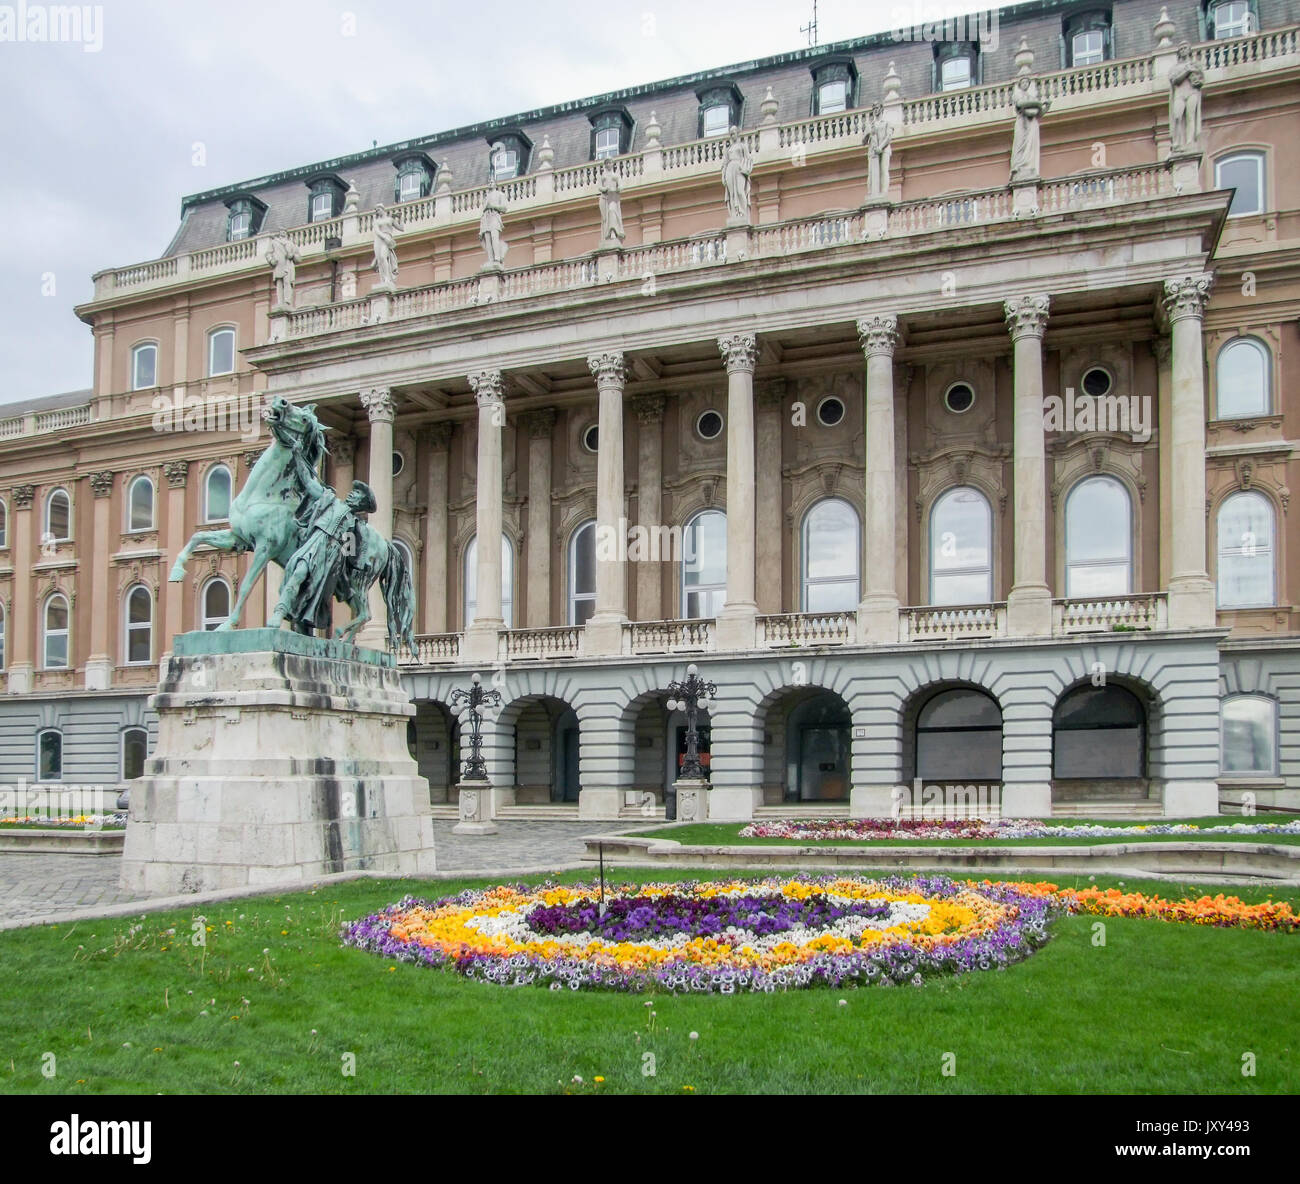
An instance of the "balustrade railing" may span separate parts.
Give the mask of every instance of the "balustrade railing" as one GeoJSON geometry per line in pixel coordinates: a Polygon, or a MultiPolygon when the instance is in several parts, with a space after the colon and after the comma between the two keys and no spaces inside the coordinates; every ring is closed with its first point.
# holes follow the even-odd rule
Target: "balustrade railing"
{"type": "Polygon", "coordinates": [[[708,651],[714,648],[715,624],[713,620],[695,620],[670,620],[654,622],[633,622],[624,626],[624,651],[633,654],[692,652],[708,651]]]}
{"type": "Polygon", "coordinates": [[[857,633],[857,612],[839,612],[826,614],[806,613],[762,615],[758,616],[758,645],[770,648],[845,644],[855,642],[857,633]]]}
{"type": "Polygon", "coordinates": [[[1167,598],[1162,592],[1108,598],[1064,599],[1053,601],[1053,632],[1066,634],[1086,632],[1117,632],[1162,629],[1167,627],[1167,598]]]}
{"type": "Polygon", "coordinates": [[[403,649],[396,656],[400,665],[429,665],[459,661],[462,633],[445,633],[443,634],[421,635],[416,637],[417,657],[412,658],[407,650],[403,649]]]}
{"type": "Polygon", "coordinates": [[[578,656],[581,652],[584,629],[580,626],[567,626],[535,629],[514,629],[506,631],[506,656],[511,659],[543,659],[578,656]]]}
{"type": "Polygon", "coordinates": [[[900,614],[900,642],[973,639],[1004,636],[1006,632],[1006,605],[1000,604],[953,607],[912,607],[903,609],[900,614]]]}

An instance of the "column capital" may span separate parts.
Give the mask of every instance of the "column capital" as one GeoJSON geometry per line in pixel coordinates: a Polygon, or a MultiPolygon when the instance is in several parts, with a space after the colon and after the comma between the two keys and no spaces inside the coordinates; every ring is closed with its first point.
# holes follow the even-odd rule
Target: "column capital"
{"type": "MultiPolygon", "coordinates": [[[[163,463],[164,472],[171,488],[185,488],[188,479],[189,467],[189,462],[185,460],[174,460],[163,463]]],[[[96,475],[92,473],[92,483],[96,475]]]]}
{"type": "Polygon", "coordinates": [[[420,441],[428,448],[434,451],[446,451],[449,447],[453,426],[450,421],[440,421],[424,426],[420,432],[420,441]]]}
{"type": "Polygon", "coordinates": [[[621,352],[606,351],[589,355],[587,360],[592,373],[596,379],[598,387],[615,386],[621,388],[625,383],[624,358],[621,352]]]}
{"type": "Polygon", "coordinates": [[[387,387],[364,388],[360,393],[360,400],[366,411],[370,423],[385,422],[392,423],[395,417],[395,405],[391,389],[387,387]]]}
{"type": "Polygon", "coordinates": [[[30,509],[34,498],[35,486],[31,484],[14,485],[10,491],[15,508],[20,509],[30,509]]]}
{"type": "Polygon", "coordinates": [[[1167,278],[1164,282],[1162,304],[1171,323],[1189,317],[1202,318],[1215,280],[1211,273],[1199,273],[1167,278]]]}
{"type": "Polygon", "coordinates": [[[649,427],[654,426],[662,422],[665,406],[665,398],[660,395],[639,395],[632,400],[633,411],[636,415],[640,426],[649,427]]]}
{"type": "Polygon", "coordinates": [[[525,414],[522,418],[523,425],[526,429],[530,439],[543,440],[549,440],[552,436],[557,414],[552,406],[535,410],[525,414]]]}
{"type": "Polygon", "coordinates": [[[354,462],[356,443],[354,437],[341,435],[328,437],[328,451],[334,463],[339,464],[350,464],[354,462]]]}
{"type": "Polygon", "coordinates": [[[94,497],[99,498],[107,497],[111,494],[115,476],[115,472],[108,470],[90,472],[89,479],[94,497]]]}
{"type": "Polygon", "coordinates": [[[1004,301],[1004,314],[1008,329],[1014,341],[1026,336],[1042,337],[1045,331],[1050,305],[1050,297],[1046,294],[1021,295],[1004,301]]]}
{"type": "Polygon", "coordinates": [[[878,356],[887,356],[892,358],[900,339],[897,316],[889,314],[860,318],[857,322],[857,329],[862,350],[867,357],[878,356]]]}
{"type": "Polygon", "coordinates": [[[751,333],[735,333],[718,337],[718,344],[728,374],[739,372],[753,373],[757,358],[757,347],[756,336],[751,333]]]}
{"type": "Polygon", "coordinates": [[[502,371],[493,369],[474,372],[468,375],[468,381],[475,394],[476,401],[479,407],[501,404],[504,398],[504,385],[502,371]]]}

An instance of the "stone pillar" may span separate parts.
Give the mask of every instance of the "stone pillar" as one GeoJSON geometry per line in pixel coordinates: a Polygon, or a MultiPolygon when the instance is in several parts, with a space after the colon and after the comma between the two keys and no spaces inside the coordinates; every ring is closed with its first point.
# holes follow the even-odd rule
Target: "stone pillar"
{"type": "Polygon", "coordinates": [[[627,621],[626,521],[623,444],[624,363],[622,353],[605,352],[591,355],[588,360],[599,392],[596,553],[596,595],[593,615],[586,624],[586,651],[589,655],[616,654],[621,651],[623,624],[627,621]]]}
{"type": "Polygon", "coordinates": [[[857,321],[858,336],[866,359],[865,463],[865,562],[863,593],[858,612],[859,642],[894,644],[898,641],[899,599],[896,583],[896,497],[893,356],[899,339],[897,316],[877,315],[857,321]]]}
{"type": "Polygon", "coordinates": [[[1173,508],[1172,503],[1173,472],[1172,429],[1172,342],[1168,336],[1159,336],[1152,340],[1151,347],[1156,367],[1157,411],[1157,428],[1159,444],[1159,512],[1158,553],[1158,590],[1167,590],[1172,569],[1171,545],[1173,508]]]}
{"type": "Polygon", "coordinates": [[[1205,384],[1204,379],[1202,320],[1213,282],[1212,274],[1204,273],[1166,279],[1162,301],[1171,326],[1171,429],[1167,446],[1171,453],[1171,570],[1169,582],[1169,623],[1171,628],[1212,628],[1216,619],[1215,590],[1206,570],[1205,384]]]}
{"type": "MultiPolygon", "coordinates": [[[[12,486],[9,503],[12,520],[11,556],[13,564],[12,599],[7,627],[7,642],[8,692],[18,694],[31,692],[33,680],[34,612],[31,574],[32,550],[32,510],[35,488],[30,484],[12,486]]],[[[110,348],[106,340],[102,348],[110,348]]]]}
{"type": "Polygon", "coordinates": [[[755,464],[754,370],[757,358],[756,336],[750,333],[734,333],[717,339],[728,373],[727,457],[727,581],[726,602],[719,615],[716,627],[717,646],[721,650],[749,650],[756,645],[755,464]]]}
{"type": "Polygon", "coordinates": [[[477,534],[476,561],[477,595],[474,620],[466,623],[463,653],[469,661],[494,663],[497,659],[499,632],[504,626],[501,591],[501,543],[503,516],[502,431],[505,421],[502,373],[498,370],[485,370],[469,375],[469,382],[475,393],[478,410],[476,530],[477,534]]]}
{"type": "Polygon", "coordinates": [[[551,567],[552,545],[551,535],[552,439],[556,416],[553,408],[535,410],[524,417],[529,439],[528,464],[528,505],[526,522],[527,556],[526,621],[527,628],[545,628],[551,625],[551,567]]]}
{"type": "MultiPolygon", "coordinates": [[[[346,498],[350,492],[355,473],[354,467],[356,442],[351,436],[335,436],[332,432],[326,441],[330,452],[330,466],[329,479],[339,498],[346,498]]],[[[333,604],[332,623],[336,629],[344,627],[351,618],[351,609],[345,604],[336,600],[333,604]]],[[[267,567],[268,576],[275,564],[267,567]]]]}
{"type": "MultiPolygon", "coordinates": [[[[186,495],[189,467],[187,460],[173,460],[164,463],[163,469],[168,483],[167,521],[166,530],[166,550],[169,564],[183,547],[188,537],[188,523],[186,513],[186,495]]],[[[184,581],[165,584],[165,609],[161,612],[159,621],[160,643],[157,647],[159,658],[172,653],[174,635],[198,627],[197,623],[186,622],[184,615],[184,581]]]]}
{"type": "MultiPolygon", "coordinates": [[[[109,624],[112,614],[108,562],[97,562],[91,568],[91,590],[90,653],[85,664],[85,690],[107,690],[111,684],[114,659],[110,653],[109,624]]],[[[117,549],[110,540],[111,522],[111,498],[115,474],[109,470],[91,472],[89,479],[94,498],[91,552],[107,556],[117,549]]]]}
{"type": "Polygon", "coordinates": [[[784,426],[784,402],[787,391],[786,379],[771,379],[756,385],[756,450],[761,462],[757,464],[755,497],[756,547],[756,566],[765,573],[755,590],[759,613],[778,614],[784,611],[783,580],[785,569],[783,514],[782,438],[784,426]]]}
{"type": "MultiPolygon", "coordinates": [[[[661,395],[643,395],[633,399],[633,408],[638,420],[638,467],[637,474],[638,524],[644,528],[647,540],[660,538],[657,528],[662,524],[662,425],[665,401],[661,395]]],[[[662,562],[673,557],[661,555],[660,562],[644,557],[636,564],[636,618],[642,621],[663,619],[662,592],[662,562]]]]}
{"type": "MultiPolygon", "coordinates": [[[[368,524],[386,539],[391,539],[393,524],[393,490],[392,475],[393,431],[395,407],[391,389],[386,387],[375,387],[360,391],[360,399],[370,421],[369,466],[367,481],[374,495],[377,509],[369,515],[368,524]]],[[[386,609],[379,581],[375,581],[369,592],[369,611],[372,619],[362,628],[357,639],[358,645],[383,651],[387,646],[386,609]]]]}
{"type": "Polygon", "coordinates": [[[1050,304],[1047,294],[1021,296],[1005,302],[1005,317],[1013,340],[1014,358],[1013,434],[1014,514],[1014,581],[1008,598],[1007,619],[1008,633],[1013,636],[1045,636],[1051,634],[1051,594],[1046,575],[1045,518],[1047,511],[1043,394],[1042,345],[1050,304]]]}
{"type": "Polygon", "coordinates": [[[426,514],[424,528],[424,585],[421,597],[423,631],[427,633],[444,633],[448,630],[447,607],[448,514],[449,482],[449,448],[452,430],[451,422],[433,423],[424,429],[421,439],[427,458],[426,514]]]}

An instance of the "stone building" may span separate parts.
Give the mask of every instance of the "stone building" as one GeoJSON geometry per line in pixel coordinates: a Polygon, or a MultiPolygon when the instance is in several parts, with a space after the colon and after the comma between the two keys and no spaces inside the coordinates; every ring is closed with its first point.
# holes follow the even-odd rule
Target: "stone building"
{"type": "MultiPolygon", "coordinates": [[[[991,785],[1008,814],[1193,814],[1240,803],[1300,807],[1300,557],[1286,543],[1300,368],[1296,122],[1300,107],[1300,5],[1293,0],[1032,0],[987,19],[887,32],[492,120],[190,196],[161,258],[101,272],[80,316],[95,334],[94,390],[12,408],[0,428],[4,696],[0,697],[0,776],[54,784],[111,782],[138,775],[153,724],[145,702],[171,635],[228,618],[248,557],[200,549],[182,583],[167,582],[171,560],[197,528],[224,526],[231,498],[267,441],[255,414],[271,393],[313,403],[331,430],[328,476],[337,489],[364,475],[379,496],[374,522],[406,546],[416,578],[419,659],[403,659],[418,714],[409,739],[440,811],[454,812],[458,731],[445,703],[476,669],[501,689],[505,707],[486,729],[492,813],[657,814],[681,753],[683,722],[661,692],[693,660],[718,687],[706,729],[715,819],[793,808],[880,813],[899,784],[991,785]],[[282,234],[297,250],[289,304],[267,268],[266,245],[282,234]],[[376,223],[395,234],[396,282],[378,282],[376,223]]],[[[242,624],[263,622],[275,579],[245,605],[242,624]]]]}

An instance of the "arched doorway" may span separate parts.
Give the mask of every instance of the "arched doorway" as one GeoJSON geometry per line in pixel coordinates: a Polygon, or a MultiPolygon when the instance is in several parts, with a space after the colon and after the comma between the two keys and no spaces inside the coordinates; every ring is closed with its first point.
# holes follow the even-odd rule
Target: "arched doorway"
{"type": "Polygon", "coordinates": [[[1053,714],[1053,778],[1059,780],[1138,780],[1146,777],[1146,710],[1140,698],[1126,687],[1112,683],[1102,687],[1085,684],[1068,691],[1059,699],[1053,714]]]}
{"type": "Polygon", "coordinates": [[[968,686],[955,686],[935,691],[918,702],[910,739],[910,775],[925,782],[954,782],[959,784],[1000,783],[1002,778],[1002,715],[999,705],[986,691],[968,686]]]}
{"type": "Polygon", "coordinates": [[[428,780],[431,804],[446,804],[456,799],[454,788],[459,778],[459,723],[443,703],[427,700],[415,702],[416,713],[408,726],[408,750],[416,761],[419,774],[428,780]]]}
{"type": "Polygon", "coordinates": [[[799,803],[812,804],[849,801],[851,786],[851,715],[845,700],[834,692],[816,686],[786,688],[773,695],[761,713],[763,732],[763,804],[772,806],[799,803]]]}
{"type": "Polygon", "coordinates": [[[579,795],[579,723],[575,712],[566,701],[547,695],[525,697],[506,705],[501,722],[513,730],[515,803],[520,804],[577,803],[579,795]]]}

